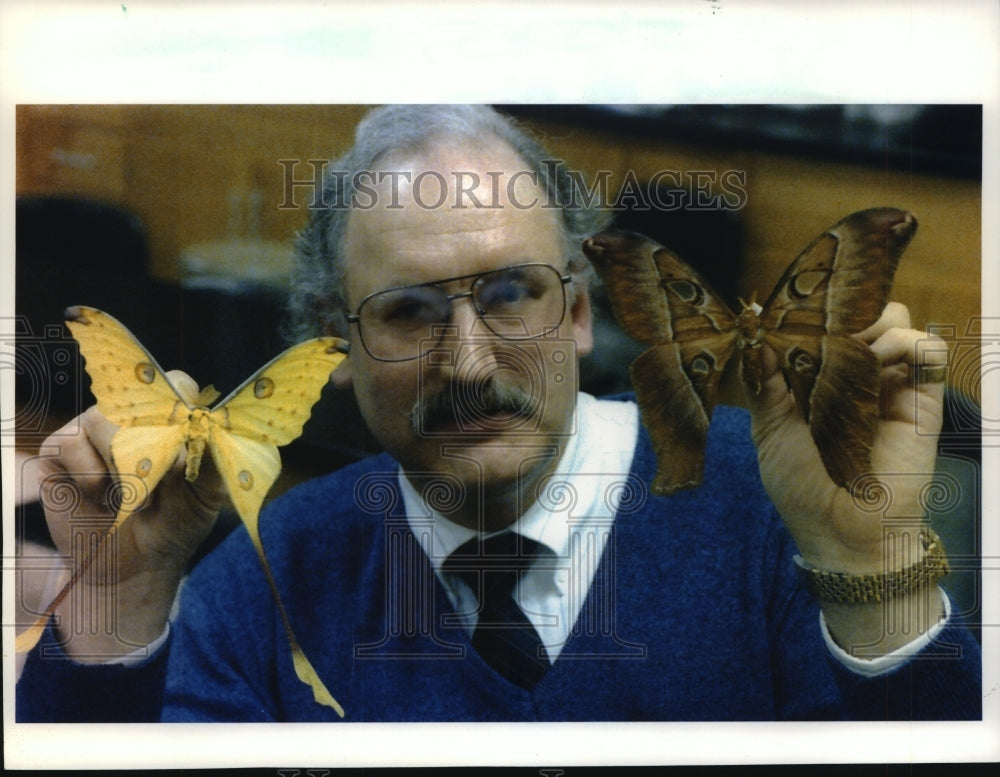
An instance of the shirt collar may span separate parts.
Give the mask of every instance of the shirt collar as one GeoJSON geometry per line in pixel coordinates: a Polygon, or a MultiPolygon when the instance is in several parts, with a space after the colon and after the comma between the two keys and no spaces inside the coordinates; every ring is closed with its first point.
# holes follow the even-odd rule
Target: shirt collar
{"type": "MultiPolygon", "coordinates": [[[[630,470],[638,432],[638,412],[635,403],[598,400],[587,394],[579,393],[576,414],[577,432],[571,435],[553,476],[543,486],[540,496],[510,528],[514,531],[539,543],[558,558],[568,558],[572,534],[595,521],[611,523],[617,508],[616,500],[606,498],[612,483],[630,470]],[[567,505],[567,499],[572,500],[572,508],[567,505]]],[[[398,478],[408,522],[436,571],[440,571],[445,559],[463,543],[478,533],[474,530],[456,523],[429,507],[400,467],[398,478]]]]}

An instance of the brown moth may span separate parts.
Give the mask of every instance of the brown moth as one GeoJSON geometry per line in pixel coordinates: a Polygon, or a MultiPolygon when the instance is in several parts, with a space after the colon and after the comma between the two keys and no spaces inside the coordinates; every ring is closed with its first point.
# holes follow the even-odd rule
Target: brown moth
{"type": "Polygon", "coordinates": [[[879,419],[879,359],[854,335],[872,325],[883,311],[901,254],[918,228],[913,214],[889,207],[855,212],[822,233],[790,265],[763,307],[741,301],[742,311],[735,315],[699,275],[666,248],[637,233],[606,232],[587,239],[582,246],[605,284],[615,317],[626,333],[649,348],[632,361],[630,373],[642,419],[650,435],[659,466],[651,490],[662,495],[701,483],[704,448],[718,384],[725,366],[736,349],[742,353],[742,374],[747,390],[759,392],[763,366],[761,346],[765,343],[778,354],[780,367],[803,414],[827,472],[835,483],[846,488],[870,470],[870,454],[879,419]]]}

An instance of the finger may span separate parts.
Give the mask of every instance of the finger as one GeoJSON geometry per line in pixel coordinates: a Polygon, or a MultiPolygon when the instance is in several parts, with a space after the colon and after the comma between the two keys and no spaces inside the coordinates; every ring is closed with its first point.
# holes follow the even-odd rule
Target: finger
{"type": "Polygon", "coordinates": [[[884,367],[901,362],[913,366],[938,367],[947,365],[948,360],[947,345],[940,337],[922,331],[906,328],[889,328],[870,344],[870,348],[880,359],[884,367]]]}
{"type": "Polygon", "coordinates": [[[228,494],[220,474],[211,455],[206,455],[202,460],[198,476],[193,482],[185,480],[184,484],[198,506],[210,513],[216,513],[225,506],[228,500],[228,494]]]}
{"type": "Polygon", "coordinates": [[[117,427],[105,419],[94,406],[53,434],[43,445],[43,450],[56,451],[55,455],[39,457],[37,471],[39,497],[51,535],[58,548],[68,552],[70,531],[68,519],[81,510],[95,517],[101,513],[110,519],[113,514],[107,503],[110,492],[111,477],[109,473],[110,441],[117,427]]]}
{"type": "Polygon", "coordinates": [[[777,354],[769,346],[762,344],[759,351],[761,360],[760,391],[756,392],[750,390],[746,391],[749,409],[755,416],[773,413],[782,414],[789,411],[794,405],[794,401],[784,377],[779,368],[779,360],[777,354]]]}
{"type": "Polygon", "coordinates": [[[98,487],[103,488],[110,469],[110,442],[117,428],[100,413],[95,405],[54,433],[43,443],[42,450],[56,451],[56,455],[40,457],[39,464],[47,481],[55,474],[61,475],[68,473],[86,490],[98,487]]]}
{"type": "Polygon", "coordinates": [[[947,344],[939,337],[918,330],[891,328],[878,337],[870,346],[872,350],[880,359],[884,371],[898,373],[900,378],[905,376],[911,384],[921,386],[943,385],[947,376],[948,355],[947,344]]]}
{"type": "Polygon", "coordinates": [[[912,325],[909,310],[905,305],[897,302],[888,302],[879,318],[869,327],[855,336],[867,343],[872,343],[889,330],[894,328],[903,329],[910,329],[912,325]]]}
{"type": "Polygon", "coordinates": [[[188,374],[180,370],[172,370],[165,373],[170,383],[184,401],[191,405],[197,404],[200,390],[196,381],[188,374]]]}
{"type": "MultiPolygon", "coordinates": [[[[100,456],[106,466],[110,469],[112,461],[111,450],[111,442],[118,429],[117,425],[110,421],[101,414],[96,405],[87,409],[80,417],[80,428],[89,444],[90,451],[100,456]]],[[[82,447],[69,451],[70,454],[76,452],[82,455],[88,455],[88,451],[82,447]]]]}

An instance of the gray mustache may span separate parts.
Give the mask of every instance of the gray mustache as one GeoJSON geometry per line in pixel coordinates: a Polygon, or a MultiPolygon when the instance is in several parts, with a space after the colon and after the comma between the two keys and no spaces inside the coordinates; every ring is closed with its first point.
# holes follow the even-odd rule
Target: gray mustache
{"type": "Polygon", "coordinates": [[[533,397],[517,387],[504,384],[491,378],[474,384],[453,383],[435,395],[418,399],[409,413],[410,423],[418,433],[449,424],[458,424],[460,428],[469,424],[478,425],[482,428],[496,427],[496,421],[486,419],[493,415],[500,414],[508,415],[514,420],[530,417],[535,411],[537,403],[533,397]]]}

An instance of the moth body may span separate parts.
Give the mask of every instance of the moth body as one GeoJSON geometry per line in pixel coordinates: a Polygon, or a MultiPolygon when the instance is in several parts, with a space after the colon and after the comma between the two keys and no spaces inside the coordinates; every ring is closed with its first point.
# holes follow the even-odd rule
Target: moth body
{"type": "Polygon", "coordinates": [[[736,329],[740,337],[738,341],[738,347],[743,348],[759,348],[762,341],[762,337],[761,322],[758,313],[751,307],[745,306],[743,310],[737,319],[736,325],[736,329]]]}
{"type": "Polygon", "coordinates": [[[185,432],[187,454],[185,476],[187,481],[192,482],[196,479],[200,471],[200,467],[204,452],[210,436],[212,423],[210,413],[205,407],[195,407],[190,411],[185,432]]]}
{"type": "Polygon", "coordinates": [[[742,376],[745,383],[756,395],[760,393],[763,365],[761,347],[764,340],[764,332],[761,326],[761,321],[754,303],[748,304],[741,302],[744,308],[736,320],[735,328],[737,335],[736,346],[742,355],[742,376]]]}

